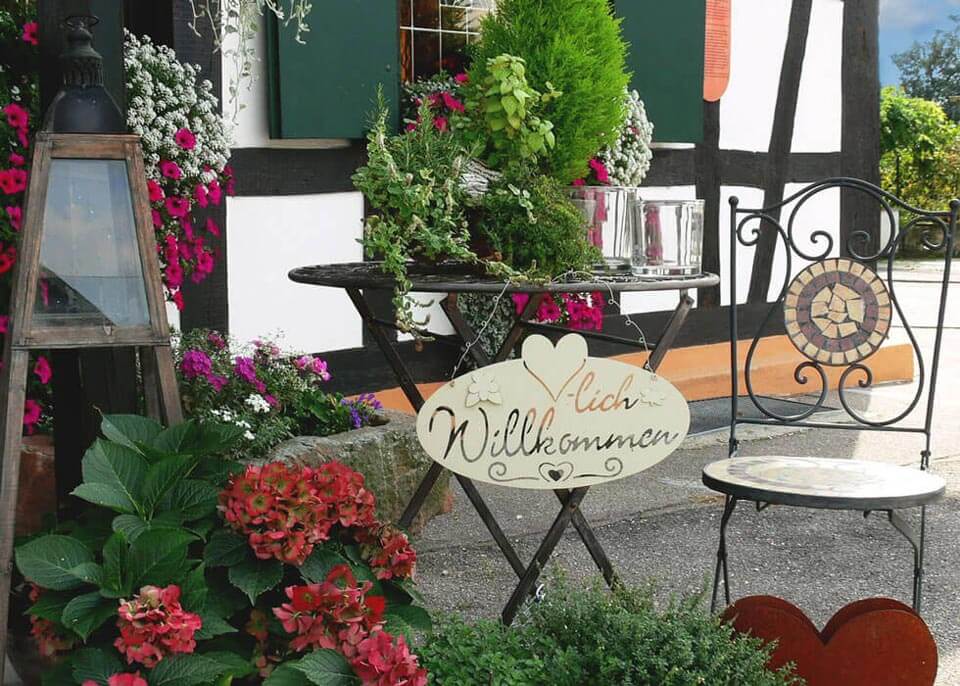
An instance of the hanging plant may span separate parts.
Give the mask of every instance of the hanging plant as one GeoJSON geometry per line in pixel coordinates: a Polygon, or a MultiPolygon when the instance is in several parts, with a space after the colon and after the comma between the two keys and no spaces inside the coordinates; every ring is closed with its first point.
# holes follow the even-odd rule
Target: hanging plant
{"type": "Polygon", "coordinates": [[[245,82],[248,90],[255,81],[255,65],[258,61],[254,44],[254,39],[260,27],[260,21],[266,12],[270,12],[286,26],[293,25],[295,29],[295,41],[304,44],[303,35],[310,30],[306,20],[312,9],[311,0],[190,0],[193,18],[189,25],[199,37],[202,26],[208,27],[212,35],[215,49],[220,51],[233,66],[233,73],[228,84],[228,94],[234,120],[243,107],[239,101],[240,88],[245,82]]]}

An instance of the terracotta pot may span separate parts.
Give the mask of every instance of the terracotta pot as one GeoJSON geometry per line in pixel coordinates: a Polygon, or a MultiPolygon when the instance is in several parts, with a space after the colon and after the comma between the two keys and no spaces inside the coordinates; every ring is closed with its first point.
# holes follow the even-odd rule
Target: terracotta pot
{"type": "Polygon", "coordinates": [[[17,510],[16,515],[16,535],[21,536],[36,533],[42,529],[44,518],[56,512],[56,489],[53,437],[42,435],[24,437],[22,446],[17,510]]]}

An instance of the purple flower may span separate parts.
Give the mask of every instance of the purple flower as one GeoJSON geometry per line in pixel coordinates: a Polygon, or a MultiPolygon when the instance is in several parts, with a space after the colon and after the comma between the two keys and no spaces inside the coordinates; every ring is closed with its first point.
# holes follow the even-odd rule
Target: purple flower
{"type": "Polygon", "coordinates": [[[320,377],[324,381],[329,381],[331,377],[327,367],[327,363],[318,357],[314,357],[309,355],[304,355],[294,360],[294,365],[301,371],[311,373],[320,377]]]}
{"type": "Polygon", "coordinates": [[[234,369],[235,375],[241,379],[252,385],[262,394],[266,389],[265,384],[257,378],[255,361],[249,357],[238,356],[235,360],[234,369]]]}
{"type": "Polygon", "coordinates": [[[186,379],[194,379],[200,377],[208,378],[212,371],[212,362],[207,354],[199,350],[192,349],[185,352],[181,364],[181,369],[183,374],[186,379]]]}
{"type": "Polygon", "coordinates": [[[215,391],[219,392],[226,386],[228,382],[227,378],[219,375],[213,374],[207,375],[207,380],[215,390],[215,391]]]}
{"type": "Polygon", "coordinates": [[[226,341],[219,333],[215,331],[210,331],[207,337],[207,341],[220,351],[226,347],[226,341]]]}

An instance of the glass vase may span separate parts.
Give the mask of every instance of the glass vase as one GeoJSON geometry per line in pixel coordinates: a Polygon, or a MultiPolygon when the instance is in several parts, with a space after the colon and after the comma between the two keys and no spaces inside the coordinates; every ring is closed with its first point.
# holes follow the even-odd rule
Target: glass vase
{"type": "Polygon", "coordinates": [[[681,276],[701,273],[704,223],[704,204],[702,200],[647,200],[634,204],[634,216],[631,224],[634,230],[633,251],[633,270],[635,274],[655,276],[681,276]]]}
{"type": "Polygon", "coordinates": [[[585,220],[588,242],[601,250],[603,261],[595,266],[595,271],[604,272],[629,273],[632,268],[632,261],[634,253],[634,239],[636,232],[633,225],[637,215],[635,207],[641,202],[638,188],[606,186],[575,186],[570,188],[570,199],[580,210],[585,220]]]}

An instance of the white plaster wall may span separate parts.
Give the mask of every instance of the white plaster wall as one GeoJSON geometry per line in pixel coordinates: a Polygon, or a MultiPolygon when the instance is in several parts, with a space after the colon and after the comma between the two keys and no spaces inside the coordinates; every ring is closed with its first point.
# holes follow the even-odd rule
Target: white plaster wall
{"type": "MultiPolygon", "coordinates": [[[[731,76],[729,86],[721,101],[720,149],[767,151],[769,147],[783,56],[789,25],[790,3],[785,0],[736,0],[732,5],[731,76]]],[[[822,152],[840,150],[841,112],[842,0],[814,0],[801,80],[792,148],[794,152],[822,152]]]]}
{"type": "MultiPolygon", "coordinates": [[[[794,236],[800,249],[809,254],[819,254],[825,243],[811,243],[809,239],[811,232],[819,230],[828,232],[834,239],[832,255],[838,254],[839,240],[840,196],[838,189],[830,189],[811,197],[797,212],[794,228],[794,236]]],[[[721,301],[724,306],[730,304],[730,243],[731,239],[729,198],[734,195],[740,200],[739,209],[759,209],[763,201],[763,192],[759,189],[742,187],[724,186],[721,193],[720,233],[721,281],[721,301]]],[[[755,248],[737,243],[737,302],[746,303],[755,248]]],[[[770,283],[769,299],[775,298],[782,287],[786,274],[786,258],[782,240],[778,240],[770,283]]],[[[807,266],[808,262],[794,253],[790,272],[791,277],[807,266]]],[[[792,202],[781,211],[781,224],[786,228],[789,217],[796,205],[792,202]]],[[[803,188],[804,184],[788,184],[785,197],[789,197],[803,188]]],[[[751,237],[751,227],[759,226],[759,222],[750,221],[742,233],[747,238],[751,237]]],[[[747,215],[739,214],[741,220],[747,215]]]]}
{"type": "Polygon", "coordinates": [[[229,198],[227,207],[229,239],[227,251],[230,333],[243,342],[267,334],[281,333],[285,348],[312,352],[355,347],[362,344],[361,322],[343,290],[295,284],[286,277],[290,269],[304,265],[358,261],[362,258],[358,239],[362,232],[363,198],[358,192],[299,196],[229,198]]]}

